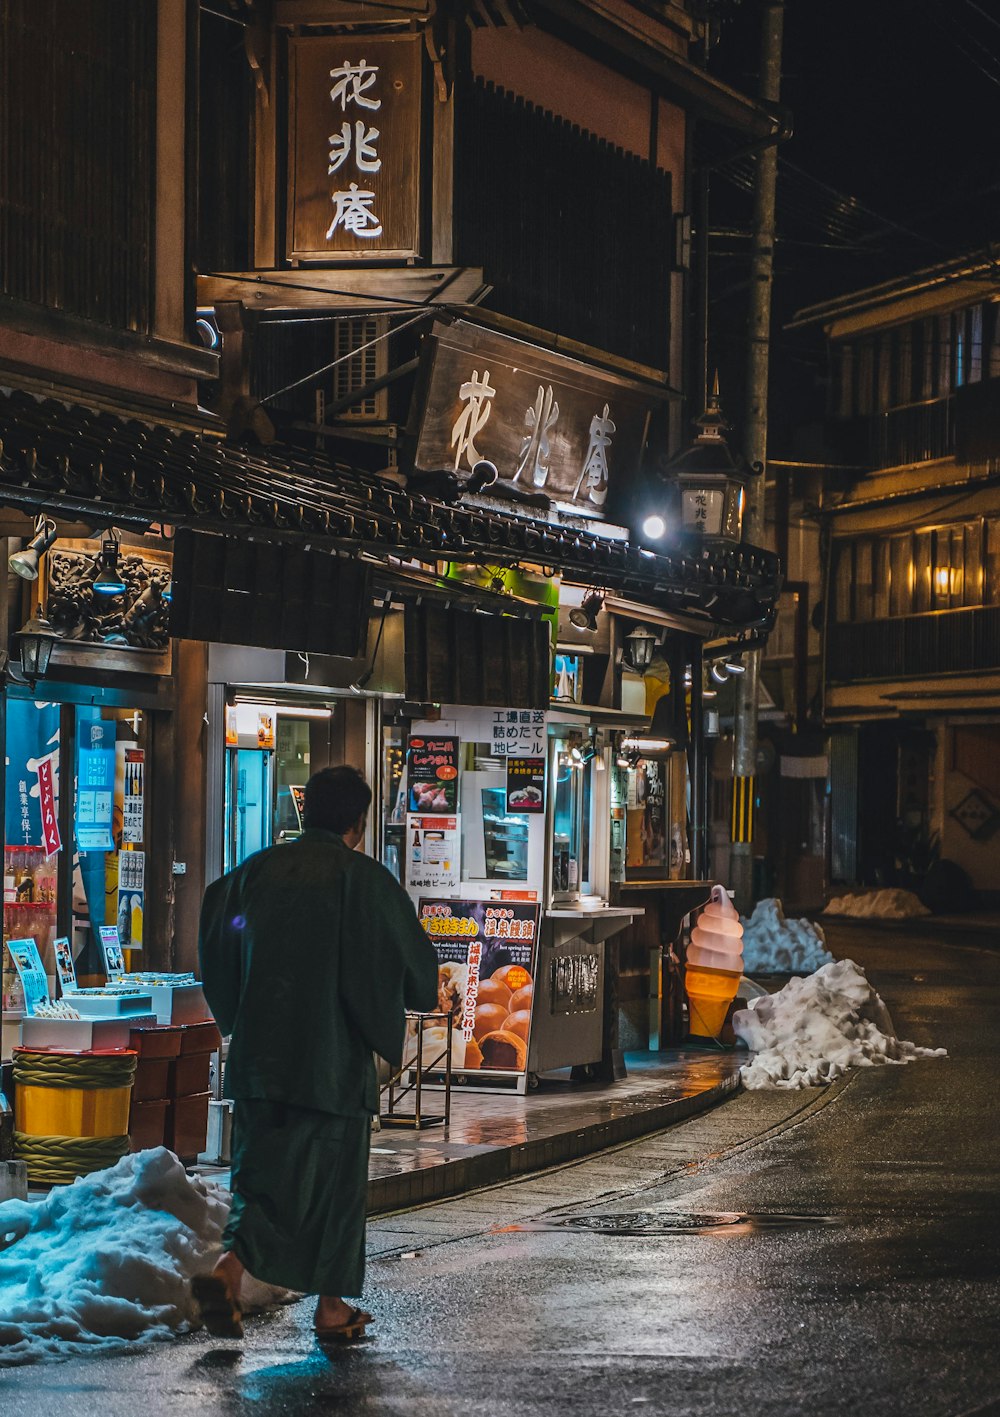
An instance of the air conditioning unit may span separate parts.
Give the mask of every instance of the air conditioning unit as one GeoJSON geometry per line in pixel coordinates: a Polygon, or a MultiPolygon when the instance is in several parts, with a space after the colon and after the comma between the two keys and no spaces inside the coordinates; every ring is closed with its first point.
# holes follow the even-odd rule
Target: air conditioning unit
{"type": "MultiPolygon", "coordinates": [[[[338,361],[333,370],[332,400],[336,404],[388,372],[388,317],[374,316],[340,318],[335,323],[334,354],[338,361]]],[[[382,389],[341,411],[336,417],[346,420],[370,422],[386,422],[388,417],[388,390],[382,389]]]]}

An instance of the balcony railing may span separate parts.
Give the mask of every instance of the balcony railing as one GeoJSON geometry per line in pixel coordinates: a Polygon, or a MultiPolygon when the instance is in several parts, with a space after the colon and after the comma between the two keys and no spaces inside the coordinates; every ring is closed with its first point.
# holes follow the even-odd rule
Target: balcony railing
{"type": "Polygon", "coordinates": [[[955,431],[953,413],[953,398],[947,397],[891,409],[870,419],[868,462],[873,470],[902,466],[949,457],[955,452],[955,431]]]}
{"type": "Polygon", "coordinates": [[[831,683],[848,683],[866,680],[933,677],[940,674],[1000,669],[1000,606],[988,606],[832,626],[829,633],[827,675],[831,683]]]}

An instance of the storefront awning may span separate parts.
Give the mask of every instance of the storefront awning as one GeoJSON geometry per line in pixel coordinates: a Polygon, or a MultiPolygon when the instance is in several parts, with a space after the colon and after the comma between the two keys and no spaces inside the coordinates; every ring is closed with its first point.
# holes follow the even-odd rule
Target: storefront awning
{"type": "Polygon", "coordinates": [[[621,593],[705,626],[706,635],[718,627],[767,629],[772,622],[780,584],[780,566],[774,553],[748,546],[705,545],[679,554],[657,554],[594,529],[558,524],[518,513],[495,512],[407,492],[395,481],[330,462],[322,452],[283,451],[249,452],[191,432],[0,387],[0,504],[107,526],[144,529],[154,522],[301,544],[384,560],[395,557],[427,563],[480,561],[499,566],[525,562],[550,566],[572,582],[621,593]]]}

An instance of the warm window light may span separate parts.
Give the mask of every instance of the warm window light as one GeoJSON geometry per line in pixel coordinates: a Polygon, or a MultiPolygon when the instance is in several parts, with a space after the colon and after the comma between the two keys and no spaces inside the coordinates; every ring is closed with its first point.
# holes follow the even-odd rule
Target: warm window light
{"type": "Polygon", "coordinates": [[[935,581],[937,592],[947,593],[950,587],[951,575],[950,568],[939,568],[935,574],[935,581]]]}

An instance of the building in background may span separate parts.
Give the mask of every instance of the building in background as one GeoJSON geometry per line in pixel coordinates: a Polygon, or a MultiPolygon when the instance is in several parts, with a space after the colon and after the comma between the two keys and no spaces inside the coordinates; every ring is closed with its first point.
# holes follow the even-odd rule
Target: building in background
{"type": "Polygon", "coordinates": [[[814,502],[822,537],[822,717],[829,735],[830,885],[901,883],[922,890],[928,903],[943,909],[969,904],[971,890],[986,902],[995,899],[1000,861],[1000,526],[998,391],[1000,387],[1000,273],[993,250],[982,250],[800,311],[792,328],[825,336],[830,378],[830,409],[826,429],[827,467],[814,502]]]}

